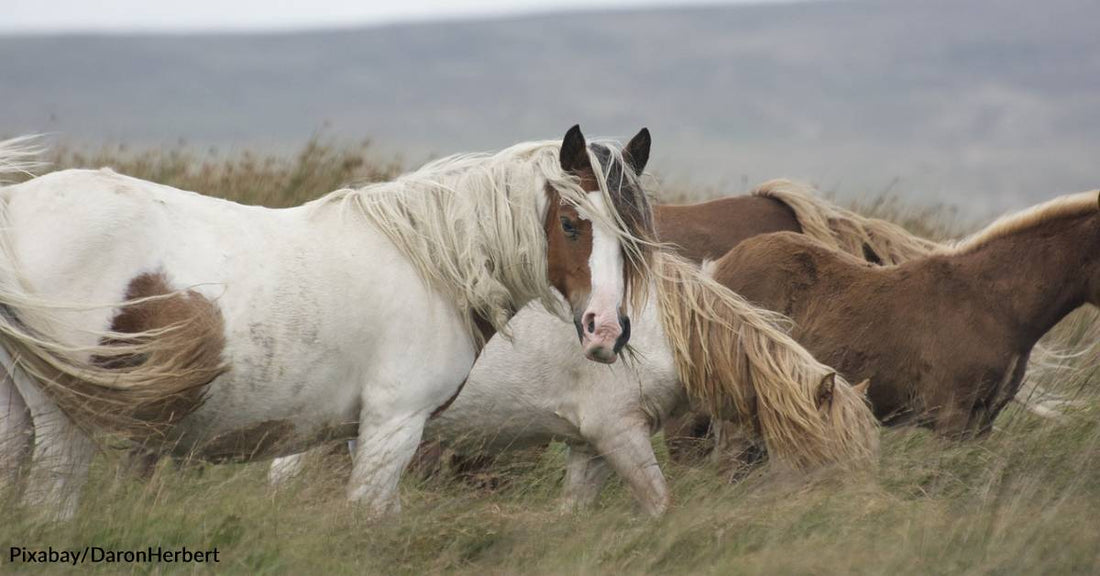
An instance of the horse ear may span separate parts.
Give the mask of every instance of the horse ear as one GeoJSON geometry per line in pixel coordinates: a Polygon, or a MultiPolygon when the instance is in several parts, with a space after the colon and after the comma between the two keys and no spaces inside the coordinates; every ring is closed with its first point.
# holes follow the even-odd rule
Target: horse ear
{"type": "Polygon", "coordinates": [[[816,402],[819,409],[832,402],[835,386],[836,372],[831,372],[823,377],[819,384],[816,396],[816,402]]]}
{"type": "Polygon", "coordinates": [[[587,169],[591,170],[591,164],[588,157],[586,141],[578,125],[574,125],[564,136],[560,151],[559,161],[564,172],[576,174],[583,170],[587,169]]]}
{"type": "Polygon", "coordinates": [[[862,396],[866,396],[869,388],[870,380],[866,378],[865,380],[856,385],[852,387],[853,390],[862,396]]]}
{"type": "Polygon", "coordinates": [[[640,175],[643,173],[649,158],[651,143],[651,137],[648,128],[643,127],[628,143],[624,150],[624,159],[636,174],[640,175]]]}

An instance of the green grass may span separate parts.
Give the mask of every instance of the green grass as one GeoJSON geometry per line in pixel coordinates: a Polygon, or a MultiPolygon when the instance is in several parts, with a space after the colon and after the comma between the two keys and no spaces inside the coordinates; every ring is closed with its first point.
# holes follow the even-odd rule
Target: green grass
{"type": "MultiPolygon", "coordinates": [[[[556,509],[564,459],[562,446],[503,457],[493,489],[450,478],[405,478],[402,486],[403,514],[375,521],[344,501],[343,483],[349,471],[347,458],[338,452],[315,459],[303,476],[276,494],[265,486],[266,464],[176,466],[163,460],[150,480],[128,474],[117,453],[98,456],[77,518],[66,524],[41,524],[13,505],[10,495],[0,504],[0,573],[70,574],[70,567],[7,564],[7,546],[140,549],[155,546],[219,549],[218,572],[245,574],[606,574],[1049,574],[1100,573],[1100,314],[1084,310],[1069,317],[1047,340],[1048,346],[1081,353],[1035,375],[1041,385],[1079,401],[1061,421],[1042,420],[1012,405],[1000,416],[990,437],[965,443],[945,441],[915,428],[885,431],[881,462],[875,471],[853,477],[827,470],[808,478],[784,476],[763,467],[736,483],[726,482],[715,468],[675,466],[658,449],[675,501],[666,517],[653,521],[638,515],[623,485],[613,482],[592,512],[565,516],[556,509]]],[[[313,142],[300,156],[290,159],[199,156],[181,150],[132,153],[115,150],[88,156],[62,151],[57,166],[112,164],[122,172],[220,196],[273,205],[297,204],[349,181],[391,176],[397,166],[373,163],[363,148],[340,149],[313,142]]],[[[205,572],[209,567],[173,565],[81,567],[80,572],[119,573],[205,572]]],[[[945,229],[932,213],[906,224],[928,231],[945,229]]],[[[894,218],[904,207],[884,202],[871,210],[894,218]]]]}

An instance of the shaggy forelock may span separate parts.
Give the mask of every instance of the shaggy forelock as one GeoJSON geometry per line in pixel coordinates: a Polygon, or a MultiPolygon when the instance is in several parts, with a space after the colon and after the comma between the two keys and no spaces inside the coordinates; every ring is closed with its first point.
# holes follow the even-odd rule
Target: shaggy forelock
{"type": "Polygon", "coordinates": [[[637,174],[628,168],[620,145],[616,142],[599,141],[589,144],[590,156],[596,160],[592,167],[600,172],[597,179],[606,188],[605,192],[611,201],[617,226],[627,233],[620,238],[626,255],[628,287],[635,308],[640,310],[644,304],[653,251],[657,246],[653,220],[653,212],[650,199],[642,183],[644,174],[637,174]]]}

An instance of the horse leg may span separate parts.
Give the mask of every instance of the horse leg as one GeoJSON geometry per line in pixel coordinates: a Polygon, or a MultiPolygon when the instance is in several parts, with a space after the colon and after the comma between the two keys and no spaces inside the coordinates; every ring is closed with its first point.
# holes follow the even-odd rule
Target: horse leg
{"type": "Polygon", "coordinates": [[[698,465],[708,453],[712,453],[714,448],[711,430],[712,422],[710,417],[704,413],[692,411],[686,411],[682,414],[672,418],[665,424],[664,431],[665,441],[671,461],[683,465],[698,465]]]}
{"type": "Polygon", "coordinates": [[[595,452],[590,445],[583,444],[569,445],[561,508],[563,512],[579,511],[591,507],[596,501],[611,471],[606,460],[595,452]]]}
{"type": "Polygon", "coordinates": [[[28,395],[28,388],[19,386],[31,410],[35,438],[31,468],[23,498],[24,507],[39,512],[48,519],[63,521],[72,518],[76,511],[83,486],[87,479],[89,466],[94,454],[94,445],[91,439],[68,419],[57,407],[36,388],[28,395]]]}
{"type": "Polygon", "coordinates": [[[278,488],[297,477],[303,470],[305,453],[300,453],[274,459],[271,464],[268,473],[268,479],[269,485],[273,488],[278,488]]]}
{"type": "Polygon", "coordinates": [[[607,427],[597,434],[592,435],[591,440],[597,451],[628,484],[632,493],[644,512],[655,517],[663,515],[671,501],[666,482],[657,462],[651,441],[648,426],[640,424],[626,424],[621,428],[607,427]]]}
{"type": "Polygon", "coordinates": [[[22,396],[16,388],[14,381],[4,368],[0,367],[0,430],[0,493],[16,487],[20,469],[31,450],[33,438],[33,426],[29,410],[22,396]]]}
{"type": "Polygon", "coordinates": [[[711,461],[717,464],[723,475],[733,482],[743,478],[762,461],[765,453],[762,447],[743,425],[725,420],[716,420],[712,423],[714,435],[714,448],[711,454],[711,461]]]}
{"type": "Polygon", "coordinates": [[[381,420],[365,417],[361,421],[356,452],[353,463],[351,479],[348,486],[348,500],[365,504],[377,516],[401,511],[398,490],[398,483],[405,468],[412,459],[420,442],[429,411],[421,411],[381,420]]]}
{"type": "Polygon", "coordinates": [[[374,515],[400,512],[398,484],[405,469],[413,458],[421,441],[425,425],[430,415],[458,394],[476,359],[476,348],[462,319],[448,309],[443,312],[413,306],[408,309],[420,315],[406,319],[400,332],[376,351],[375,361],[362,375],[357,441],[347,493],[350,501],[362,504],[374,515]],[[432,355],[424,356],[424,351],[433,351],[432,355]]]}

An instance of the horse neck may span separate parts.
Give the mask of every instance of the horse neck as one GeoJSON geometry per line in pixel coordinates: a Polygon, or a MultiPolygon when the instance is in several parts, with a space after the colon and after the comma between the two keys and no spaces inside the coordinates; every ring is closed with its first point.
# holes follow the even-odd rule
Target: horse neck
{"type": "Polygon", "coordinates": [[[967,276],[974,283],[973,290],[986,304],[985,309],[1004,310],[1022,345],[1029,347],[1067,315],[1088,301],[1089,277],[1095,277],[1100,261],[1100,223],[1094,213],[1076,217],[1056,219],[991,240],[970,252],[954,257],[959,265],[970,272],[967,276]]]}

